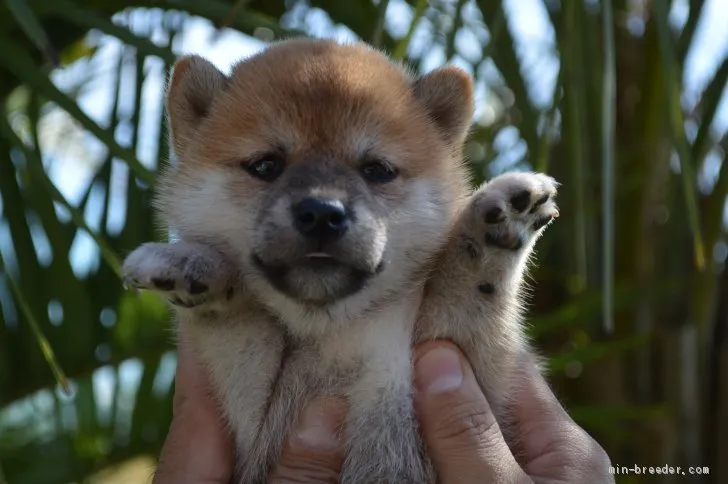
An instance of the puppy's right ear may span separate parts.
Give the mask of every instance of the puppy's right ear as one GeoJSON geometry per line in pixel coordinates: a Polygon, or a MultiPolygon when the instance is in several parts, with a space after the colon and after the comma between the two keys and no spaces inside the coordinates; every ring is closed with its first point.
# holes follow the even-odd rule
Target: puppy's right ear
{"type": "Polygon", "coordinates": [[[177,156],[182,156],[194,134],[203,120],[208,114],[215,97],[223,91],[226,85],[228,78],[210,62],[197,55],[189,55],[181,58],[175,63],[168,86],[166,96],[166,107],[170,128],[170,135],[173,147],[177,156]]]}

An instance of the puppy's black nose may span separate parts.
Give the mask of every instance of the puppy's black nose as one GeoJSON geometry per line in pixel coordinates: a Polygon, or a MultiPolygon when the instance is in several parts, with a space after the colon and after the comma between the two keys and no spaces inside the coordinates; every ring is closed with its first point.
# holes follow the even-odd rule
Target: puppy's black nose
{"type": "Polygon", "coordinates": [[[328,238],[336,238],[342,235],[348,227],[349,219],[349,215],[347,209],[341,201],[334,199],[308,197],[295,204],[293,207],[294,226],[303,234],[310,237],[319,239],[328,238]]]}

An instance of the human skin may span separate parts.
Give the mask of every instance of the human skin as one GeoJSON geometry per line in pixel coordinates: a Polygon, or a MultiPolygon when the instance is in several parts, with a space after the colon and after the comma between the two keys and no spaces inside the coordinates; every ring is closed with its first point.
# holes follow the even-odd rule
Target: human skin
{"type": "MultiPolygon", "coordinates": [[[[601,446],[570,418],[535,368],[523,368],[527,376],[514,401],[515,433],[520,446],[512,451],[506,443],[486,399],[477,384],[470,365],[457,347],[447,341],[434,341],[419,345],[415,351],[414,401],[422,433],[442,484],[495,482],[502,483],[572,483],[577,482],[610,483],[615,481],[608,472],[609,458],[601,446]]],[[[187,347],[184,335],[180,335],[173,421],[161,453],[154,484],[228,484],[233,474],[233,446],[226,432],[204,374],[187,347]]],[[[278,484],[337,483],[343,459],[340,431],[346,415],[346,403],[337,399],[323,398],[309,402],[296,427],[287,439],[282,456],[269,481],[278,484]]]]}

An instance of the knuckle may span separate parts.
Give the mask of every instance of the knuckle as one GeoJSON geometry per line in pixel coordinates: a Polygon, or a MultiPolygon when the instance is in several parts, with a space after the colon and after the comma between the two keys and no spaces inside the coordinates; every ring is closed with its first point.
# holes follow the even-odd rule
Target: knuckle
{"type": "Polygon", "coordinates": [[[294,460],[292,459],[286,462],[281,462],[276,472],[270,481],[271,483],[282,484],[294,484],[317,483],[323,484],[328,483],[338,483],[338,473],[336,470],[323,466],[318,463],[304,460],[294,460]]]}
{"type": "Polygon", "coordinates": [[[286,440],[281,457],[272,474],[269,482],[281,484],[286,483],[337,483],[342,464],[342,456],[337,451],[322,451],[303,446],[296,439],[286,440]]]}
{"type": "Polygon", "coordinates": [[[459,442],[470,449],[475,443],[479,446],[487,446],[496,441],[500,433],[498,425],[492,414],[485,406],[478,402],[453,402],[446,405],[441,409],[437,423],[433,430],[433,438],[444,441],[459,442]]]}
{"type": "Polygon", "coordinates": [[[611,465],[611,461],[608,455],[602,446],[598,442],[591,438],[590,453],[590,462],[589,466],[592,474],[604,476],[608,475],[608,470],[611,465]]]}
{"type": "Polygon", "coordinates": [[[544,448],[543,454],[552,456],[553,472],[566,472],[570,482],[574,482],[588,478],[595,482],[604,480],[609,481],[609,472],[610,460],[606,452],[598,442],[582,429],[574,424],[569,424],[562,429],[558,438],[544,448]]]}

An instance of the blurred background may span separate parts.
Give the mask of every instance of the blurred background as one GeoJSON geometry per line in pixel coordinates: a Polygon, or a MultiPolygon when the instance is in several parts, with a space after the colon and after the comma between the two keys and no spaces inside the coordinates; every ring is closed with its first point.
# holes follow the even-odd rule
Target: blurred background
{"type": "Polygon", "coordinates": [[[728,271],[726,267],[728,112],[728,1],[724,0],[347,0],[156,0],[2,0],[0,10],[0,307],[0,483],[148,483],[170,419],[175,360],[168,309],[156,296],[125,293],[119,279],[120,260],[140,243],[160,238],[149,205],[158,169],[169,160],[162,91],[170,65],[180,53],[200,53],[224,70],[274,40],[298,35],[369,41],[424,72],[450,62],[471,71],[477,82],[477,109],[467,155],[477,182],[509,170],[540,169],[562,181],[560,218],[541,240],[531,275],[529,330],[549,362],[553,387],[573,417],[605,446],[615,466],[700,466],[701,476],[617,476],[617,482],[728,482],[728,271]]]}

